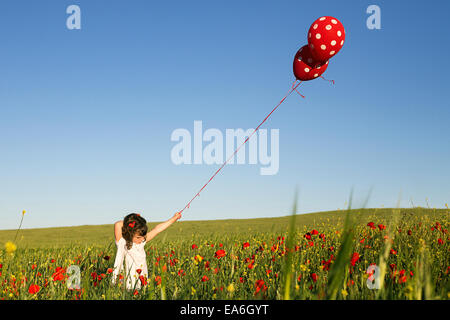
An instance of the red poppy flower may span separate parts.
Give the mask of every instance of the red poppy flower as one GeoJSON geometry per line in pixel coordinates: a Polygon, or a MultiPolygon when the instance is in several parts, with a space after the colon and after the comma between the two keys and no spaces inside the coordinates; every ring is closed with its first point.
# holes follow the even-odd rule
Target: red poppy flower
{"type": "Polygon", "coordinates": [[[178,272],[179,277],[180,276],[184,276],[185,275],[185,271],[182,269],[181,268],[178,272]]]}
{"type": "Polygon", "coordinates": [[[311,231],[312,236],[313,235],[317,235],[318,233],[318,231],[314,229],[311,231]]]}
{"type": "Polygon", "coordinates": [[[108,275],[109,274],[113,272],[113,269],[112,268],[108,268],[107,271],[108,275]]]}
{"type": "Polygon", "coordinates": [[[378,227],[380,230],[384,230],[386,228],[385,225],[381,224],[379,224],[378,227]]]}
{"type": "Polygon", "coordinates": [[[135,224],[135,221],[132,222],[128,224],[130,226],[128,227],[134,228],[135,224]]]}
{"type": "Polygon", "coordinates": [[[261,280],[256,280],[255,285],[255,295],[259,293],[261,291],[265,291],[267,290],[267,286],[266,286],[264,281],[260,279],[261,280]]]}
{"type": "Polygon", "coordinates": [[[209,277],[205,275],[204,275],[201,280],[202,282],[209,281],[209,277]]]}
{"type": "Polygon", "coordinates": [[[143,286],[147,285],[147,280],[145,276],[144,275],[140,275],[139,278],[141,282],[142,287],[143,286]]]}
{"type": "Polygon", "coordinates": [[[61,267],[57,267],[55,271],[52,276],[53,277],[53,281],[60,281],[64,279],[65,277],[65,269],[64,269],[61,267]]]}
{"type": "Polygon", "coordinates": [[[372,229],[375,229],[376,228],[374,224],[374,222],[370,222],[366,225],[368,226],[372,229]]]}
{"type": "Polygon", "coordinates": [[[215,257],[219,259],[222,257],[224,257],[226,254],[225,250],[219,249],[221,250],[216,251],[215,253],[215,257]]]}
{"type": "Polygon", "coordinates": [[[192,249],[196,249],[199,247],[195,244],[193,244],[192,247],[192,249]]]}
{"type": "Polygon", "coordinates": [[[312,279],[315,283],[317,281],[317,277],[318,278],[316,273],[312,273],[311,276],[312,279]]]}
{"type": "Polygon", "coordinates": [[[396,255],[397,253],[397,251],[393,249],[391,249],[390,252],[390,254],[396,255]]]}
{"type": "Polygon", "coordinates": [[[356,252],[354,253],[353,254],[351,260],[351,265],[354,266],[355,266],[356,262],[358,261],[360,257],[358,253],[356,252]]]}
{"type": "Polygon", "coordinates": [[[439,245],[442,245],[444,242],[440,237],[438,240],[439,245]]]}
{"type": "Polygon", "coordinates": [[[304,236],[307,240],[311,240],[311,235],[309,232],[304,235],[304,236]]]}
{"type": "Polygon", "coordinates": [[[155,279],[156,285],[160,285],[162,280],[161,277],[162,276],[156,276],[155,279]]]}
{"type": "Polygon", "coordinates": [[[251,245],[247,242],[246,242],[244,243],[243,244],[243,248],[246,248],[250,246],[251,245]]]}
{"type": "Polygon", "coordinates": [[[264,285],[264,281],[260,279],[261,280],[256,280],[255,285],[255,287],[262,287],[264,285]]]}
{"type": "Polygon", "coordinates": [[[29,286],[28,292],[31,294],[35,294],[39,292],[40,291],[40,287],[38,285],[34,284],[33,284],[29,286]]]}
{"type": "Polygon", "coordinates": [[[136,269],[136,272],[140,275],[142,271],[142,269],[136,269]]]}

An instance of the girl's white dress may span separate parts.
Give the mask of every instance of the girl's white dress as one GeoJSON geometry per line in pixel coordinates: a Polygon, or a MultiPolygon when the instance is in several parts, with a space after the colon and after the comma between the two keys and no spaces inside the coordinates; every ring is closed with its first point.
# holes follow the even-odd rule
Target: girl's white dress
{"type": "Polygon", "coordinates": [[[146,260],[146,254],[144,248],[146,242],[144,241],[139,244],[134,243],[129,251],[126,247],[126,241],[123,237],[118,241],[116,241],[117,248],[117,252],[115,260],[112,280],[115,284],[117,276],[122,272],[123,266],[123,262],[125,259],[125,268],[124,277],[126,281],[126,285],[127,289],[137,289],[141,288],[141,282],[138,277],[141,275],[148,279],[148,272],[146,260]],[[141,273],[139,274],[136,269],[141,269],[141,273]]]}

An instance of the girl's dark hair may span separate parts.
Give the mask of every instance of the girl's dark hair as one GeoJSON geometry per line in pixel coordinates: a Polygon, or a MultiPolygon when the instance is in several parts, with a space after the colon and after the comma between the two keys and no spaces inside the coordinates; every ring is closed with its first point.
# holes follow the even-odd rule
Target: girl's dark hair
{"type": "Polygon", "coordinates": [[[133,243],[133,239],[134,235],[145,236],[147,233],[147,227],[146,220],[137,213],[131,213],[125,217],[123,221],[122,232],[122,236],[126,241],[126,246],[128,250],[132,247],[133,243]]]}

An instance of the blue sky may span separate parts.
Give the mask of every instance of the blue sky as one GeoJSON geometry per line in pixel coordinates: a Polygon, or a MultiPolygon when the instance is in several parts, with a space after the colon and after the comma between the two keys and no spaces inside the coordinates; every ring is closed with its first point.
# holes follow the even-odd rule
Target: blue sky
{"type": "Polygon", "coordinates": [[[27,228],[112,223],[130,212],[139,212],[149,221],[163,221],[184,206],[220,165],[173,165],[169,154],[175,143],[169,140],[174,129],[183,128],[193,131],[194,120],[202,120],[204,129],[255,128],[287,92],[293,80],[292,61],[297,50],[307,42],[307,31],[313,21],[324,14],[338,18],[346,29],[346,44],[332,60],[324,76],[336,81],[335,87],[320,79],[303,83],[300,89],[306,100],[293,93],[261,128],[280,130],[280,166],[278,174],[266,177],[259,174],[260,165],[227,165],[183,214],[183,220],[271,217],[290,214],[296,184],[299,188],[299,213],[343,208],[353,186],[355,206],[361,205],[369,189],[373,187],[368,207],[394,207],[401,193],[401,207],[416,205],[441,207],[450,201],[450,115],[448,99],[449,53],[448,1],[423,2],[397,1],[189,1],[36,1],[9,0],[0,2],[0,229],[17,228],[22,210],[28,210],[23,226],[27,228]],[[66,9],[71,3],[81,7],[82,30],[68,30],[66,9]],[[381,7],[381,30],[368,30],[366,8],[373,3],[381,7]]]}

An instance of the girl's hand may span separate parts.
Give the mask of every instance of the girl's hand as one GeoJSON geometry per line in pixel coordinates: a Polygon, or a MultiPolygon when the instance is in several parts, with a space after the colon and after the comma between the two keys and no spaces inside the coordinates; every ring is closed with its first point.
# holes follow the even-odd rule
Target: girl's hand
{"type": "Polygon", "coordinates": [[[181,217],[181,212],[176,212],[173,217],[175,223],[178,219],[182,218],[181,217]]]}

